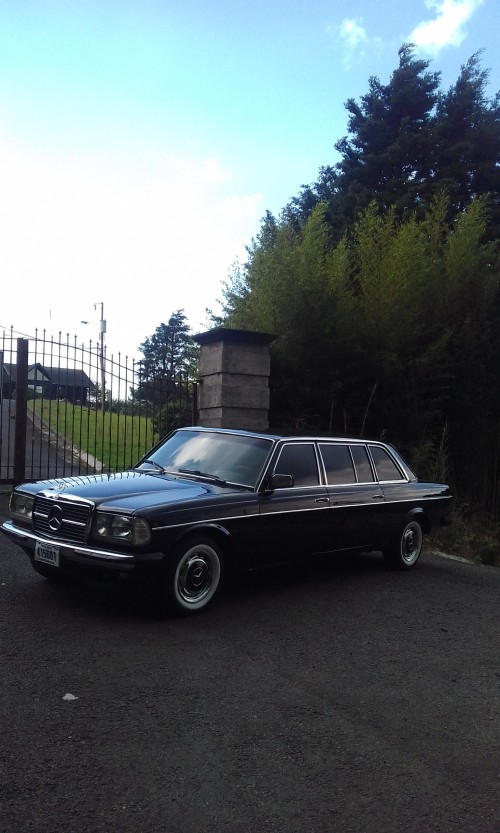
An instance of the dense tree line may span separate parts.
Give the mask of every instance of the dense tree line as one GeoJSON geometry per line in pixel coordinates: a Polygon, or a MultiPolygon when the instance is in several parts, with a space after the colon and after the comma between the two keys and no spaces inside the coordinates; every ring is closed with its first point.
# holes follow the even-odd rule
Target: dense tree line
{"type": "Polygon", "coordinates": [[[462,69],[457,82],[446,92],[439,91],[440,74],[429,70],[429,63],[415,59],[412,46],[402,46],[398,65],[387,85],[372,77],[362,102],[347,101],[349,135],[336,143],[341,159],[336,165],[321,168],[317,182],[302,189],[277,218],[268,212],[248,250],[247,263],[235,265],[224,293],[223,325],[274,333],[271,421],[273,427],[387,438],[402,448],[421,474],[451,480],[461,501],[498,515],[500,494],[500,269],[498,244],[500,231],[500,99],[486,97],[488,75],[475,54],[462,69]]]}

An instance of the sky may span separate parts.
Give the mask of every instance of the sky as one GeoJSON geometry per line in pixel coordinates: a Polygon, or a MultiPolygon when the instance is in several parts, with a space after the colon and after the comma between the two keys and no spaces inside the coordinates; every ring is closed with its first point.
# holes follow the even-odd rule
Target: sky
{"type": "Polygon", "coordinates": [[[217,312],[233,263],[245,261],[246,249],[258,233],[266,210],[277,215],[305,184],[316,182],[320,167],[339,160],[333,145],[347,133],[346,99],[365,95],[371,75],[387,83],[398,62],[398,50],[404,42],[414,42],[417,56],[429,60],[431,71],[440,71],[443,91],[455,82],[464,63],[482,49],[482,66],[490,70],[490,97],[500,89],[500,60],[497,56],[500,0],[347,0],[71,0],[0,0],[0,329],[22,334],[68,335],[82,344],[99,338],[99,319],[105,318],[107,355],[141,358],[140,345],[177,310],[183,310],[193,334],[212,327],[205,310],[217,312]]]}

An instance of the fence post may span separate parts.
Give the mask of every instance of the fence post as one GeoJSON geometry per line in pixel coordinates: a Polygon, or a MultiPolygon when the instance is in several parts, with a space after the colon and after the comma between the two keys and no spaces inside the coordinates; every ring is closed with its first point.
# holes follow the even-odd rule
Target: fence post
{"type": "Polygon", "coordinates": [[[16,381],[15,394],[16,399],[15,408],[14,466],[14,485],[17,485],[26,479],[25,468],[26,470],[26,442],[27,420],[28,356],[28,352],[29,340],[18,337],[17,344],[16,381]]]}

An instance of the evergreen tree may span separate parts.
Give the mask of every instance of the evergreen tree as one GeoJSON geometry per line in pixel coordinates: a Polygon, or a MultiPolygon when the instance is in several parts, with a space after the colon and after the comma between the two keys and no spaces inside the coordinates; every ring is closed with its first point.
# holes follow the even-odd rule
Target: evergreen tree
{"type": "Polygon", "coordinates": [[[190,335],[190,329],[185,314],[181,309],[171,314],[167,324],[161,323],[151,337],[146,338],[139,348],[144,358],[142,362],[142,374],[146,379],[153,375],[168,378],[181,371],[192,372],[196,355],[196,347],[190,335]]]}
{"type": "Polygon", "coordinates": [[[433,164],[432,143],[432,114],[437,102],[440,73],[428,71],[429,61],[414,59],[412,45],[404,44],[399,51],[399,65],[392,74],[389,84],[383,85],[376,76],[369,79],[369,92],[362,97],[360,105],[353,98],[347,101],[346,108],[349,113],[348,127],[351,138],[344,137],[334,145],[343,157],[336,167],[338,193],[343,196],[344,211],[351,219],[374,198],[380,207],[396,206],[400,212],[406,208],[413,208],[425,195],[433,164]]]}
{"type": "Polygon", "coordinates": [[[446,93],[439,96],[435,124],[435,152],[434,179],[449,192],[452,210],[461,211],[476,197],[482,194],[489,194],[494,227],[497,231],[500,226],[500,92],[491,101],[487,98],[486,87],[490,73],[480,67],[480,53],[475,53],[462,68],[457,82],[446,93]]]}
{"type": "Polygon", "coordinates": [[[190,421],[191,415],[192,384],[196,376],[196,362],[198,349],[189,333],[189,326],[183,311],[179,310],[171,314],[167,324],[161,322],[152,336],[147,338],[139,347],[144,357],[139,363],[138,384],[134,392],[134,398],[150,403],[152,408],[153,426],[155,432],[160,436],[177,427],[190,421]]]}

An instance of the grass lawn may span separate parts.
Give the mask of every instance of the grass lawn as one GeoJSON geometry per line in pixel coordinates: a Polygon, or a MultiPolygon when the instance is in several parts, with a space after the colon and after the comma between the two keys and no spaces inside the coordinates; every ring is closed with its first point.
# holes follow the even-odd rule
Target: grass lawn
{"type": "Polygon", "coordinates": [[[67,443],[87,453],[103,464],[104,470],[115,471],[130,468],[158,439],[153,433],[151,418],[134,415],[127,415],[98,411],[86,407],[76,406],[66,402],[37,399],[28,404],[40,418],[61,436],[65,438],[67,443]]]}

